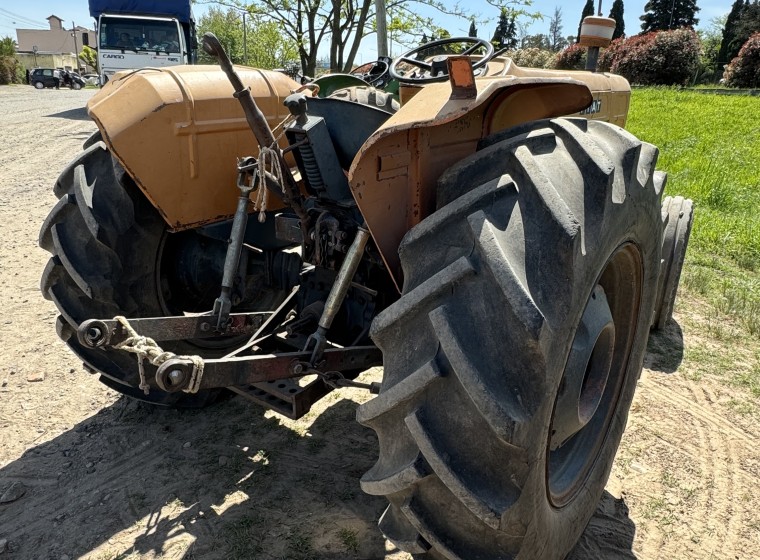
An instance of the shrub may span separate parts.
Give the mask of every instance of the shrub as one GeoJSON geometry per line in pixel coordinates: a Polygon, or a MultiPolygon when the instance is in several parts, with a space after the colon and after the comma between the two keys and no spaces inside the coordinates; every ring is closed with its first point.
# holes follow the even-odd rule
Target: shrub
{"type": "Polygon", "coordinates": [[[585,70],[587,49],[579,44],[575,43],[564,49],[557,54],[555,58],[554,65],[555,68],[563,70],[585,70]]]}
{"type": "Polygon", "coordinates": [[[625,41],[625,37],[621,37],[614,40],[607,48],[601,49],[599,56],[597,67],[599,72],[610,72],[613,61],[621,49],[625,41]]]}
{"type": "Polygon", "coordinates": [[[518,66],[537,68],[552,68],[554,60],[555,53],[551,51],[535,48],[528,48],[524,49],[519,49],[506,52],[503,56],[510,57],[518,66]]]}
{"type": "Polygon", "coordinates": [[[15,83],[22,84],[26,83],[26,69],[23,64],[22,64],[16,60],[15,75],[15,83]]]}
{"type": "Polygon", "coordinates": [[[21,72],[21,80],[18,79],[20,65],[15,57],[11,56],[0,56],[0,85],[5,85],[13,83],[20,83],[23,79],[23,69],[21,72]]]}
{"type": "Polygon", "coordinates": [[[699,64],[701,50],[698,37],[694,31],[689,29],[679,29],[679,30],[655,32],[631,37],[619,43],[614,42],[602,57],[605,65],[609,64],[610,71],[620,74],[627,78],[630,82],[643,85],[684,85],[694,76],[699,64]]]}
{"type": "Polygon", "coordinates": [[[752,35],[741,48],[737,57],[733,59],[727,67],[723,75],[726,85],[733,87],[738,87],[751,88],[760,87],[760,32],[752,35]]]}

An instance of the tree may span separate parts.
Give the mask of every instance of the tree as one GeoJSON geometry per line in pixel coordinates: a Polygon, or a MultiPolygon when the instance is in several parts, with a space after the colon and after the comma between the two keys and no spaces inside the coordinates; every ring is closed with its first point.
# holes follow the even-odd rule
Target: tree
{"type": "Polygon", "coordinates": [[[517,41],[515,19],[516,15],[512,13],[506,8],[502,7],[494,34],[491,41],[495,48],[500,49],[504,48],[513,49],[517,46],[517,41]]]}
{"type": "Polygon", "coordinates": [[[473,37],[477,38],[478,37],[478,33],[477,28],[475,25],[475,20],[471,18],[470,25],[470,26],[468,34],[469,37],[473,37]]]}
{"type": "Polygon", "coordinates": [[[711,18],[709,27],[705,29],[701,29],[697,31],[702,48],[699,71],[695,79],[695,83],[717,83],[722,73],[721,64],[719,61],[719,53],[723,32],[725,29],[727,17],[726,15],[719,17],[711,18]]]}
{"type": "Polygon", "coordinates": [[[726,20],[725,26],[723,30],[722,39],[718,55],[718,62],[724,64],[730,62],[733,57],[729,53],[738,53],[739,47],[735,47],[736,35],[736,27],[749,0],[735,0],[729,13],[726,20]]]}
{"type": "Polygon", "coordinates": [[[760,31],[760,0],[754,0],[754,3],[747,3],[736,26],[736,32],[734,40],[730,45],[728,51],[729,61],[736,57],[741,49],[751,36],[760,31]]]}
{"type": "Polygon", "coordinates": [[[623,0],[614,0],[609,15],[609,17],[616,21],[616,27],[613,36],[613,40],[625,36],[624,7],[623,0]]]}
{"type": "MultiPolygon", "coordinates": [[[[243,43],[242,20],[241,12],[231,8],[224,10],[217,7],[211,6],[206,14],[201,17],[198,22],[198,34],[201,35],[206,32],[211,32],[215,34],[224,48],[233,63],[243,63],[243,43]]],[[[215,60],[199,48],[199,61],[203,63],[211,63],[215,60]]]]}
{"type": "Polygon", "coordinates": [[[663,30],[676,29],[684,27],[693,28],[699,21],[694,15],[700,10],[696,4],[696,0],[649,0],[645,5],[645,13],[639,18],[642,22],[642,33],[663,30]]]}
{"type": "Polygon", "coordinates": [[[87,65],[95,69],[95,72],[98,72],[98,61],[97,52],[93,49],[87,45],[83,45],[82,50],[77,57],[87,65]]]}
{"type": "MultiPolygon", "coordinates": [[[[254,15],[246,15],[245,46],[244,41],[242,12],[229,6],[226,11],[212,6],[198,22],[198,29],[201,34],[209,31],[214,33],[224,47],[233,63],[239,64],[246,63],[245,55],[247,51],[247,64],[255,67],[267,69],[286,66],[298,57],[297,47],[294,41],[282,36],[276,23],[254,15]]],[[[201,50],[199,55],[201,62],[212,62],[211,57],[201,50]]]]}
{"type": "Polygon", "coordinates": [[[17,46],[16,41],[12,38],[8,36],[4,36],[0,41],[0,56],[13,56],[16,54],[17,46]]]}
{"type": "Polygon", "coordinates": [[[23,80],[23,69],[15,57],[17,45],[13,38],[7,36],[0,39],[0,85],[4,85],[12,83],[21,83],[23,80]]]}
{"type": "Polygon", "coordinates": [[[506,8],[502,8],[500,12],[496,27],[493,35],[491,39],[491,42],[497,50],[505,46],[507,31],[509,24],[509,16],[506,8]]]}
{"type": "Polygon", "coordinates": [[[537,34],[533,35],[528,35],[523,38],[521,42],[521,49],[528,49],[533,48],[547,51],[551,50],[551,40],[549,36],[544,34],[537,34]]]}
{"type": "Polygon", "coordinates": [[[510,18],[505,37],[505,42],[504,47],[510,49],[515,49],[518,43],[517,36],[516,22],[516,18],[514,15],[510,18]]]}
{"type": "MultiPolygon", "coordinates": [[[[315,73],[318,51],[325,51],[324,43],[329,42],[330,67],[332,71],[349,71],[354,63],[362,38],[376,31],[373,0],[212,0],[211,2],[245,11],[258,17],[260,21],[270,21],[275,23],[281,36],[295,42],[303,72],[311,75],[315,73]]],[[[440,13],[470,20],[472,15],[456,5],[451,7],[442,0],[392,0],[386,6],[389,18],[388,30],[394,35],[393,40],[408,46],[418,43],[422,30],[434,30],[437,26],[433,18],[420,15],[423,11],[420,7],[432,8],[440,13]]],[[[524,10],[532,4],[531,0],[490,0],[493,5],[508,7],[513,13],[533,17],[539,16],[524,10]]]]}
{"type": "Polygon", "coordinates": [[[554,13],[549,24],[549,38],[551,51],[552,50],[556,52],[565,47],[565,40],[562,34],[562,12],[560,7],[555,7],[554,13]]]}
{"type": "Polygon", "coordinates": [[[581,29],[583,21],[586,17],[594,15],[594,0],[587,0],[582,12],[580,20],[576,42],[580,42],[581,29]]]}

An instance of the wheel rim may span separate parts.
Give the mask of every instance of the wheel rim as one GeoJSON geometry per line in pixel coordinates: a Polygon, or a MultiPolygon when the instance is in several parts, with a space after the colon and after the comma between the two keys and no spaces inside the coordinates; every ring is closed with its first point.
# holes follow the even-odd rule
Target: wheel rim
{"type": "MultiPolygon", "coordinates": [[[[188,297],[183,294],[178,297],[172,293],[178,291],[176,283],[173,287],[171,277],[176,273],[177,269],[189,264],[178,261],[176,253],[177,246],[170,242],[184,236],[195,235],[191,232],[182,232],[178,234],[172,234],[164,232],[158,246],[156,257],[155,275],[156,291],[161,312],[164,316],[179,315],[192,315],[210,311],[214,300],[220,293],[221,285],[215,283],[204,299],[205,305],[199,308],[187,308],[188,297]]],[[[205,339],[190,339],[183,342],[214,354],[221,350],[225,351],[238,346],[249,339],[249,334],[205,339]]],[[[232,312],[249,311],[256,310],[267,311],[275,309],[285,297],[284,291],[276,293],[272,291],[265,294],[255,302],[255,309],[242,309],[233,301],[232,312]]],[[[208,268],[208,263],[195,263],[200,268],[208,268]]],[[[222,272],[220,268],[217,281],[221,281],[222,272]]],[[[190,299],[197,298],[199,294],[195,293],[190,299]]],[[[203,252],[210,255],[210,251],[203,252]]]]}
{"type": "Polygon", "coordinates": [[[639,323],[639,306],[642,284],[642,259],[638,246],[627,242],[616,249],[605,266],[588,299],[576,331],[554,404],[547,444],[546,475],[548,496],[553,506],[562,507],[569,503],[584,485],[599,458],[618,408],[619,398],[625,383],[633,343],[639,323]]]}

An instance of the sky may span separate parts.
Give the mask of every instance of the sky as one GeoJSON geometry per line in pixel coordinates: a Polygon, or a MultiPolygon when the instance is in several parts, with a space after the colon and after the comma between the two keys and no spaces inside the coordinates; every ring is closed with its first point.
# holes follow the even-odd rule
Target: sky
{"type": "MultiPolygon", "coordinates": [[[[64,26],[71,27],[72,23],[90,28],[94,27],[92,19],[89,15],[87,0],[28,0],[24,2],[3,0],[0,3],[0,37],[9,36],[16,39],[15,28],[48,29],[47,17],[54,14],[64,20],[64,26]]],[[[563,36],[576,34],[581,13],[586,0],[534,0],[530,9],[544,14],[544,19],[531,24],[527,31],[531,34],[547,33],[550,19],[556,6],[562,9],[563,36]]],[[[495,28],[498,10],[483,0],[465,0],[462,4],[478,15],[478,19],[486,22],[478,24],[479,36],[489,40],[495,28]]],[[[733,0],[698,0],[697,5],[702,9],[698,14],[700,21],[698,28],[708,27],[711,19],[728,13],[733,0]]],[[[645,0],[624,0],[626,33],[630,35],[640,32],[639,16],[644,12],[645,0]]],[[[468,35],[469,21],[441,15],[433,11],[429,15],[435,18],[441,27],[448,29],[452,36],[468,35]]],[[[363,41],[358,62],[366,62],[376,57],[376,37],[372,35],[363,41]]],[[[197,19],[207,11],[210,0],[196,1],[193,9],[197,19]]],[[[603,15],[607,16],[614,0],[602,0],[603,15]]],[[[399,55],[402,48],[398,45],[393,45],[393,55],[399,55]]],[[[446,4],[454,4],[454,0],[441,0],[446,4]]]]}

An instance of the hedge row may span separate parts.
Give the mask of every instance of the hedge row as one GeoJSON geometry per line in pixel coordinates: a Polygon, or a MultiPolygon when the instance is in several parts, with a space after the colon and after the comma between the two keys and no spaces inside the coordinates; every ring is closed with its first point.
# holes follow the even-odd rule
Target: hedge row
{"type": "MultiPolygon", "coordinates": [[[[686,85],[694,79],[700,64],[701,45],[696,33],[690,29],[656,32],[617,39],[607,48],[601,50],[598,61],[598,69],[622,75],[634,84],[647,85],[686,85]]],[[[583,70],[586,63],[586,49],[575,43],[559,53],[534,49],[511,51],[507,53],[518,65],[542,68],[553,68],[565,70],[583,70]]],[[[755,33],[744,45],[737,56],[726,68],[723,77],[727,86],[751,88],[760,87],[760,33],[755,33]]]]}
{"type": "MultiPolygon", "coordinates": [[[[692,78],[699,64],[700,50],[699,40],[694,30],[680,29],[679,30],[656,32],[614,40],[608,49],[602,49],[597,63],[600,70],[621,74],[633,83],[645,85],[661,84],[666,85],[685,84],[692,78]]],[[[510,56],[518,65],[542,68],[553,68],[567,70],[580,70],[585,68],[586,60],[586,48],[575,43],[557,54],[537,49],[526,49],[507,52],[505,56],[510,56]]]]}

